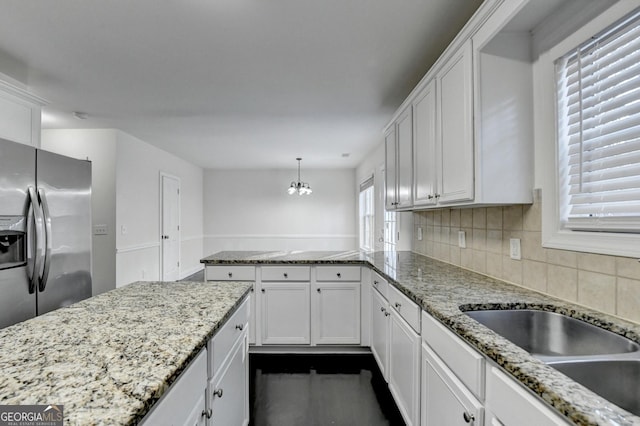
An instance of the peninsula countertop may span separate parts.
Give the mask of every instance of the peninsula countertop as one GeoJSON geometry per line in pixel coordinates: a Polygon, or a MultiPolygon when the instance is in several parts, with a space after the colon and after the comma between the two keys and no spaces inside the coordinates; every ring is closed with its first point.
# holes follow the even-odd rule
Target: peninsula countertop
{"type": "Polygon", "coordinates": [[[137,282],[1,330],[0,337],[0,404],[64,404],[65,425],[89,425],[93,424],[130,425],[138,423],[237,308],[252,286],[248,283],[230,282],[137,282]]]}
{"type": "Polygon", "coordinates": [[[628,413],[533,357],[527,352],[465,315],[464,310],[530,308],[557,312],[574,317],[612,331],[640,343],[640,325],[476,273],[411,252],[378,252],[370,253],[357,251],[337,252],[305,251],[287,252],[252,252],[224,251],[200,260],[206,265],[331,264],[359,264],[368,266],[384,276],[392,284],[472,346],[495,362],[509,374],[543,399],[569,420],[577,424],[640,425],[640,417],[628,413]]]}

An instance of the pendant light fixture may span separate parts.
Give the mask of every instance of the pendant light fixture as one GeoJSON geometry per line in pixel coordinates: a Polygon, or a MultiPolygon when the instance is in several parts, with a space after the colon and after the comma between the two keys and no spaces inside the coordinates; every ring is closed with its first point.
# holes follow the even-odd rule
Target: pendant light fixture
{"type": "Polygon", "coordinates": [[[296,183],[296,181],[292,181],[288,189],[288,194],[291,195],[295,194],[302,195],[308,195],[312,193],[312,191],[308,183],[301,181],[300,172],[300,163],[302,159],[299,157],[295,159],[298,161],[298,179],[296,183]]]}

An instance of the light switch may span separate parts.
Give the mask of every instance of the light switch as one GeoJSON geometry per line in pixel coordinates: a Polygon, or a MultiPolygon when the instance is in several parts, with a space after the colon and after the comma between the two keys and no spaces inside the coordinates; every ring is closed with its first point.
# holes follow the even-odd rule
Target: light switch
{"type": "Polygon", "coordinates": [[[516,260],[521,260],[521,240],[517,238],[511,238],[510,241],[510,258],[516,260]]]}
{"type": "Polygon", "coordinates": [[[466,236],[465,231],[458,231],[458,246],[461,248],[466,248],[466,236]]]}
{"type": "Polygon", "coordinates": [[[93,235],[108,235],[108,225],[104,224],[93,225],[93,235]]]}

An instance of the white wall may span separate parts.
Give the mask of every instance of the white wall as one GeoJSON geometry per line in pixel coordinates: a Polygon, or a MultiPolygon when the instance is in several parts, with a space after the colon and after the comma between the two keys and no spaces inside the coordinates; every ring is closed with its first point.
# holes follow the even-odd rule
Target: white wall
{"type": "Polygon", "coordinates": [[[185,277],[203,268],[199,262],[203,255],[203,169],[125,133],[118,131],[117,144],[116,175],[116,209],[117,285],[121,286],[137,280],[155,280],[160,278],[160,171],[178,177],[181,185],[181,239],[180,278],[185,277]]]}
{"type": "Polygon", "coordinates": [[[223,250],[351,250],[357,248],[357,200],[354,193],[356,172],[352,169],[320,170],[306,170],[302,168],[302,179],[310,184],[314,192],[309,196],[288,195],[286,190],[298,172],[294,169],[288,170],[206,170],[204,174],[204,210],[205,256],[223,250]]]}
{"type": "Polygon", "coordinates": [[[115,288],[116,278],[116,240],[115,236],[116,216],[116,191],[115,182],[116,160],[116,140],[117,130],[87,130],[65,129],[63,130],[43,130],[41,136],[41,145],[42,149],[75,158],[84,159],[88,158],[92,163],[92,224],[106,224],[109,231],[107,235],[92,236],[92,252],[93,296],[115,288]]]}

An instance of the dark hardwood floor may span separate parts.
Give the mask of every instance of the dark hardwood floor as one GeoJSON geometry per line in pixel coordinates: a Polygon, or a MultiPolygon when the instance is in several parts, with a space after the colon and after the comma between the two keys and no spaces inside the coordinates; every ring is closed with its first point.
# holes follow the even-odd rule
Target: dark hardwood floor
{"type": "Polygon", "coordinates": [[[372,355],[280,355],[252,354],[250,358],[251,396],[251,424],[255,426],[323,426],[327,425],[352,426],[404,425],[400,414],[376,365],[372,355]]]}

